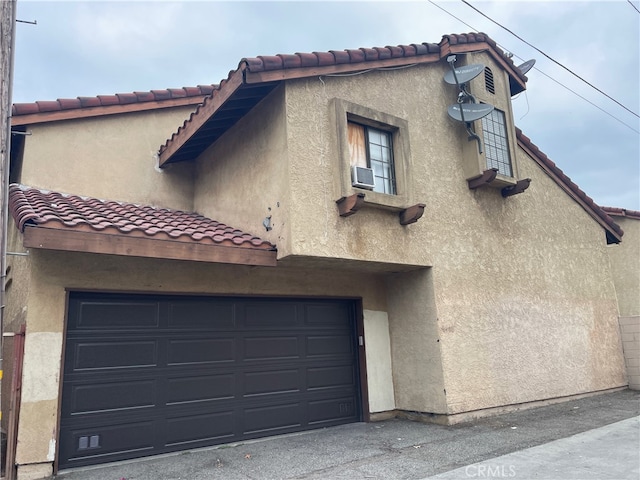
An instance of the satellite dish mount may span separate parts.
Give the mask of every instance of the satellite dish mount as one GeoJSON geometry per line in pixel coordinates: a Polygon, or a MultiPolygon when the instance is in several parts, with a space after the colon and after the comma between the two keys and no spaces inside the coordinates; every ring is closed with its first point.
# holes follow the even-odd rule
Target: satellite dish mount
{"type": "Polygon", "coordinates": [[[481,64],[474,64],[465,66],[458,68],[455,67],[456,55],[451,55],[447,57],[447,61],[451,67],[451,71],[446,73],[444,77],[445,82],[452,85],[457,85],[459,90],[457,104],[448,107],[448,112],[451,117],[464,123],[470,140],[476,140],[478,144],[478,149],[479,155],[483,153],[482,141],[473,129],[473,122],[484,117],[493,111],[493,105],[478,103],[474,96],[468,91],[467,86],[468,82],[478,76],[486,68],[481,64]]]}

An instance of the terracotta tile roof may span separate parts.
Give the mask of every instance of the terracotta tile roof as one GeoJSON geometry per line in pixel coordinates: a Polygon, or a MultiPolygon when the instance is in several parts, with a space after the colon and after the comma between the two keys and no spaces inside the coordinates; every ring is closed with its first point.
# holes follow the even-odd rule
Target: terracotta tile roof
{"type": "Polygon", "coordinates": [[[632,218],[636,219],[640,219],[640,211],[614,207],[601,207],[603,211],[605,211],[608,215],[613,216],[618,216],[632,218]]]}
{"type": "Polygon", "coordinates": [[[436,63],[450,54],[486,50],[509,72],[511,95],[524,91],[527,79],[504,52],[485,33],[445,34],[439,44],[427,43],[306,53],[282,54],[241,59],[237,69],[230,72],[226,80],[222,81],[197,109],[159,149],[160,167],[166,163],[194,159],[237,121],[244,112],[236,114],[237,118],[230,119],[230,112],[238,110],[229,106],[236,94],[247,96],[247,91],[255,90],[257,85],[272,85],[271,89],[266,89],[259,95],[250,91],[248,95],[254,99],[251,107],[270,92],[277,82],[287,79],[300,78],[338,73],[346,73],[379,68],[383,69],[420,63],[436,63]],[[218,112],[224,121],[215,119],[218,112]],[[230,111],[225,113],[227,106],[230,111]]]}
{"type": "Polygon", "coordinates": [[[257,237],[195,213],[113,201],[108,201],[42,190],[22,185],[12,184],[9,188],[9,208],[18,228],[23,232],[28,225],[61,230],[92,232],[186,242],[252,249],[275,250],[275,246],[268,242],[257,237]]]}
{"type": "Polygon", "coordinates": [[[516,132],[519,145],[532,154],[532,158],[540,164],[560,186],[564,188],[590,215],[604,227],[607,232],[607,238],[609,243],[619,243],[624,232],[608,214],[606,210],[598,205],[582,190],[544,153],[518,128],[516,126],[516,132]]]}
{"type": "Polygon", "coordinates": [[[114,95],[99,95],[95,97],[78,97],[74,99],[60,99],[53,101],[37,101],[33,103],[15,103],[12,107],[12,116],[17,116],[40,113],[46,113],[58,111],[96,107],[119,105],[126,105],[134,103],[153,102],[179,98],[198,97],[209,95],[213,92],[215,85],[202,85],[195,87],[188,87],[160,90],[154,90],[147,92],[119,93],[114,95]]]}
{"type": "Polygon", "coordinates": [[[349,49],[340,51],[332,50],[325,52],[321,52],[286,54],[279,54],[272,56],[260,56],[253,58],[243,58],[240,64],[245,66],[248,71],[253,72],[309,67],[320,67],[345,64],[355,65],[360,63],[397,58],[410,58],[428,54],[440,54],[440,45],[429,43],[416,44],[367,48],[349,49]]]}
{"type": "Polygon", "coordinates": [[[487,34],[474,32],[465,34],[452,34],[444,36],[439,44],[431,43],[423,43],[404,45],[353,49],[349,49],[338,51],[286,54],[278,54],[274,56],[260,56],[253,58],[243,58],[239,67],[246,66],[247,71],[254,72],[309,67],[320,67],[334,65],[348,64],[353,66],[362,63],[399,58],[410,59],[424,55],[437,54],[440,59],[452,52],[452,46],[468,45],[476,43],[486,43],[490,46],[509,64],[513,67],[514,72],[526,83],[527,79],[516,67],[512,60],[507,56],[487,34]]]}
{"type": "Polygon", "coordinates": [[[185,105],[198,105],[215,90],[216,85],[202,85],[194,87],[188,87],[157,90],[146,92],[120,93],[112,95],[99,95],[95,97],[79,97],[72,99],[60,99],[52,101],[38,101],[31,103],[16,103],[12,105],[12,126],[51,121],[105,115],[185,105]]]}

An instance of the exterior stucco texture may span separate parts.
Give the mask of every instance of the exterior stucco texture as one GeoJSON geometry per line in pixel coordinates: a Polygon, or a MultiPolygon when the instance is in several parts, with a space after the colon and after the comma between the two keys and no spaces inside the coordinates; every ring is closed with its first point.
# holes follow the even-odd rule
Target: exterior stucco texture
{"type": "MultiPolygon", "coordinates": [[[[496,93],[488,97],[480,77],[469,84],[473,93],[504,111],[516,179],[531,178],[531,185],[524,193],[503,199],[499,188],[468,189],[469,168],[479,164],[476,144],[468,141],[464,126],[447,115],[447,106],[455,102],[457,90],[441,80],[448,68],[445,62],[350,76],[314,77],[283,82],[195,160],[157,169],[157,148],[192,110],[181,108],[37,125],[26,142],[20,183],[38,188],[196,212],[260,237],[278,247],[278,266],[259,267],[34,249],[16,262],[14,285],[9,297],[12,318],[27,325],[22,403],[17,458],[26,479],[51,470],[56,451],[61,365],[65,342],[65,308],[69,290],[187,294],[350,298],[362,303],[363,357],[367,375],[362,386],[370,413],[406,411],[443,415],[455,415],[606,390],[627,385],[618,320],[618,304],[604,231],[600,225],[517,145],[510,104],[508,76],[489,54],[474,54],[467,61],[488,64],[494,72],[496,93]],[[346,141],[340,129],[347,119],[336,105],[356,105],[378,119],[392,118],[404,175],[396,199],[376,202],[375,194],[353,216],[340,217],[335,203],[339,198],[361,192],[347,183],[346,141]],[[398,215],[401,209],[424,203],[424,215],[415,223],[401,226],[398,215]]],[[[620,309],[632,310],[633,296],[620,309]]]]}

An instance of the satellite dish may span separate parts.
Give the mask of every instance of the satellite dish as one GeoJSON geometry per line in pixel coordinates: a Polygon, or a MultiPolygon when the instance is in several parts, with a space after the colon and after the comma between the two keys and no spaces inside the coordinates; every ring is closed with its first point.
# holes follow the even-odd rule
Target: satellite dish
{"type": "Polygon", "coordinates": [[[480,119],[488,115],[494,110],[494,106],[490,104],[476,103],[467,103],[465,104],[455,104],[448,107],[448,114],[454,119],[459,121],[470,122],[480,119]]]}
{"type": "Polygon", "coordinates": [[[536,61],[535,59],[532,59],[525,62],[517,67],[521,72],[522,74],[526,74],[534,65],[536,61]]]}
{"type": "Polygon", "coordinates": [[[449,71],[445,74],[444,79],[446,83],[453,85],[459,84],[463,84],[468,82],[477,76],[484,71],[485,66],[481,64],[473,64],[471,65],[467,65],[455,68],[455,77],[453,71],[449,71]]]}

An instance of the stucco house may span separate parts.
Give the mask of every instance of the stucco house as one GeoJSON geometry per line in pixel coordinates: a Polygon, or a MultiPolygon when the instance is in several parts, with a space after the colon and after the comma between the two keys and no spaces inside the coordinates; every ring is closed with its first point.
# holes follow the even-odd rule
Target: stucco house
{"type": "Polygon", "coordinates": [[[12,439],[18,479],[41,478],[57,470],[353,422],[405,416],[448,424],[483,415],[627,386],[613,278],[606,245],[621,242],[623,230],[514,125],[510,98],[526,89],[526,77],[486,34],[445,35],[439,43],[247,58],[218,85],[13,105],[14,138],[11,164],[9,264],[5,331],[17,333],[25,326],[21,390],[12,396],[10,367],[3,383],[3,402],[20,408],[2,417],[12,439]],[[496,107],[476,121],[459,121],[471,103],[496,107]],[[480,68],[462,87],[450,78],[480,68]]]}

